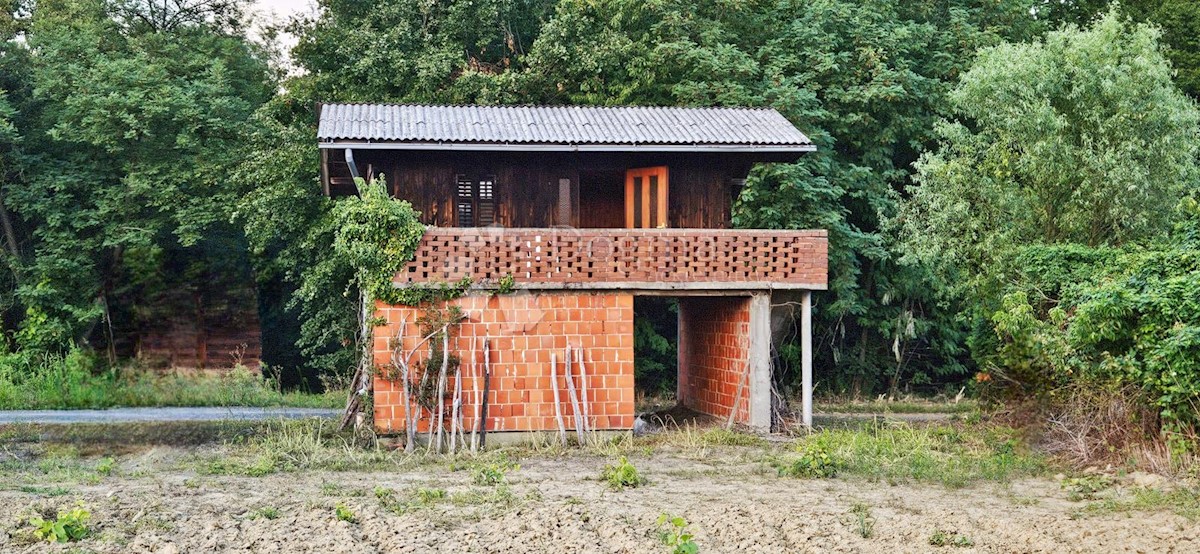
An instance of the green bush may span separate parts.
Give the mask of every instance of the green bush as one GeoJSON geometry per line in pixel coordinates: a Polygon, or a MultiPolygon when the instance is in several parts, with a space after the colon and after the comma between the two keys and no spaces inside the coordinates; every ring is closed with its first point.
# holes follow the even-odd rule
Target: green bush
{"type": "Polygon", "coordinates": [[[986,363],[1007,378],[999,381],[1024,391],[1051,395],[1058,389],[1081,382],[1090,386],[1132,385],[1141,390],[1162,421],[1162,427],[1180,448],[1195,448],[1189,441],[1200,427],[1200,416],[1194,408],[1200,401],[1200,244],[1184,226],[1172,243],[1149,250],[1132,249],[1114,256],[1108,249],[1091,257],[1095,265],[1068,273],[1055,273],[1054,268],[1081,257],[1078,246],[1068,248],[1039,246],[1027,248],[1023,260],[1043,260],[1044,275],[1026,271],[1003,298],[1001,308],[990,317],[998,343],[986,363]]]}
{"type": "Polygon", "coordinates": [[[340,503],[335,506],[335,515],[337,520],[352,523],[357,523],[358,521],[357,517],[352,510],[343,504],[340,503]]]}
{"type": "Polygon", "coordinates": [[[646,483],[646,481],[638,472],[636,468],[630,463],[626,457],[621,456],[616,464],[607,465],[602,469],[601,479],[606,482],[611,489],[620,491],[626,488],[635,488],[646,483]]]}
{"type": "Polygon", "coordinates": [[[81,502],[69,510],[59,510],[55,516],[51,518],[34,517],[29,521],[34,528],[34,535],[43,540],[62,543],[80,540],[88,535],[89,531],[88,522],[91,517],[90,511],[85,508],[81,502]]]}
{"type": "Polygon", "coordinates": [[[818,442],[801,444],[798,448],[800,455],[789,462],[781,465],[777,468],[780,475],[804,478],[828,478],[835,477],[843,464],[836,460],[824,445],[818,442]]]}

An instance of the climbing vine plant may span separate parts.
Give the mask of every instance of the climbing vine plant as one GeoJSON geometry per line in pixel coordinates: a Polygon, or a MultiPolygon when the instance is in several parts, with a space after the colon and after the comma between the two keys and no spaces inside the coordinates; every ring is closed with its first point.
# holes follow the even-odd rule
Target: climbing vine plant
{"type": "Polygon", "coordinates": [[[361,196],[338,202],[334,209],[335,217],[339,223],[333,245],[336,253],[357,269],[353,284],[371,299],[379,299],[392,303],[400,303],[391,280],[413,257],[425,230],[410,202],[393,199],[388,195],[384,179],[380,177],[369,183],[355,179],[361,196]]]}

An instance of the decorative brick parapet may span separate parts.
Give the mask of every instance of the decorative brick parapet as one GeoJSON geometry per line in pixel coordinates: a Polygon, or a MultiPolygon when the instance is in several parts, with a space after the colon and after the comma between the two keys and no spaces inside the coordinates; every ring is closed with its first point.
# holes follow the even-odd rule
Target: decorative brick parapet
{"type": "Polygon", "coordinates": [[[425,234],[411,263],[394,280],[401,287],[417,284],[455,282],[469,276],[475,283],[495,283],[511,273],[517,288],[540,289],[617,289],[640,290],[719,289],[757,290],[762,289],[826,289],[828,238],[825,230],[809,231],[690,229],[454,228],[429,228],[425,234]]]}

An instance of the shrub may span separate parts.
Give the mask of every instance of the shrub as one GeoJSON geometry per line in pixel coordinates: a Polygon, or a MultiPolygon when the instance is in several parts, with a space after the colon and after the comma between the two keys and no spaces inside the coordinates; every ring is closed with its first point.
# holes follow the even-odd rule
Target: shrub
{"type": "Polygon", "coordinates": [[[836,476],[842,464],[835,459],[823,444],[814,442],[801,444],[798,448],[800,455],[789,462],[778,467],[779,474],[793,477],[808,478],[830,478],[836,476]]]}
{"type": "Polygon", "coordinates": [[[601,475],[601,479],[606,482],[611,489],[616,490],[622,490],[625,488],[635,488],[646,483],[646,480],[640,475],[635,467],[630,463],[626,457],[621,456],[616,464],[608,465],[604,467],[601,475]]]}
{"type": "MultiPolygon", "coordinates": [[[[996,381],[1016,385],[1021,391],[1038,393],[1053,400],[1086,400],[1083,396],[1062,394],[1060,390],[1075,387],[1104,390],[1133,386],[1145,396],[1139,401],[1154,409],[1159,421],[1151,422],[1168,434],[1176,452],[1195,448],[1200,416],[1194,407],[1200,402],[1200,280],[1200,243],[1191,231],[1181,231],[1173,242],[1151,249],[1085,257],[1095,260],[1093,267],[1071,273],[1054,273],[1054,256],[1080,260],[1079,248],[1037,246],[1028,248],[1024,258],[1039,260],[1047,274],[1078,281],[1048,284],[1044,275],[1023,274],[990,319],[998,341],[995,352],[982,361],[1007,377],[996,381]]],[[[1200,213],[1196,214],[1182,228],[1200,226],[1200,213]]],[[[1144,423],[1135,420],[1125,422],[1133,429],[1144,423]]],[[[1136,408],[1125,411],[1136,415],[1136,408]]]]}
{"type": "Polygon", "coordinates": [[[55,516],[51,518],[34,517],[29,521],[34,528],[34,535],[43,540],[62,543],[80,540],[89,534],[88,522],[91,517],[90,511],[85,508],[81,502],[73,508],[69,510],[59,510],[55,516]]]}

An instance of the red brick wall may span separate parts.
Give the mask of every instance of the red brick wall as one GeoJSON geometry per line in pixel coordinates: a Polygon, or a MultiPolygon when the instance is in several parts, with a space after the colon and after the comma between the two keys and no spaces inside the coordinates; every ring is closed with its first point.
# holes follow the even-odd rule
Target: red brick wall
{"type": "MultiPolygon", "coordinates": [[[[680,362],[678,396],[680,404],[700,412],[726,418],[732,409],[740,380],[745,380],[749,353],[750,297],[686,297],[680,299],[679,340],[680,362]]],[[[736,422],[743,423],[749,420],[749,383],[745,382],[736,422]]]]}
{"type": "MultiPolygon", "coordinates": [[[[631,429],[634,417],[633,314],[632,295],[623,293],[551,292],[491,296],[477,293],[453,301],[468,317],[452,333],[451,350],[462,358],[464,420],[468,431],[473,428],[476,404],[474,371],[482,375],[482,341],[491,336],[490,356],[492,372],[488,402],[488,431],[556,431],[551,373],[551,354],[557,354],[561,409],[567,429],[574,429],[573,412],[566,387],[564,358],[567,345],[584,350],[592,428],[599,430],[631,429]],[[470,352],[474,340],[475,354],[470,352]]],[[[403,318],[407,323],[403,351],[411,352],[421,336],[415,321],[422,313],[413,307],[377,305],[377,314],[388,323],[375,329],[375,364],[383,373],[389,370],[393,344],[403,318]]],[[[384,433],[402,433],[405,424],[401,382],[378,374],[374,381],[374,419],[377,430],[384,433]]],[[[582,382],[578,364],[571,364],[577,392],[581,395],[582,382]]],[[[453,379],[447,384],[446,417],[449,422],[451,392],[454,388],[453,379]]],[[[422,345],[414,360],[429,358],[428,348],[422,345]]],[[[424,432],[431,417],[423,412],[419,431],[424,432]]]]}

